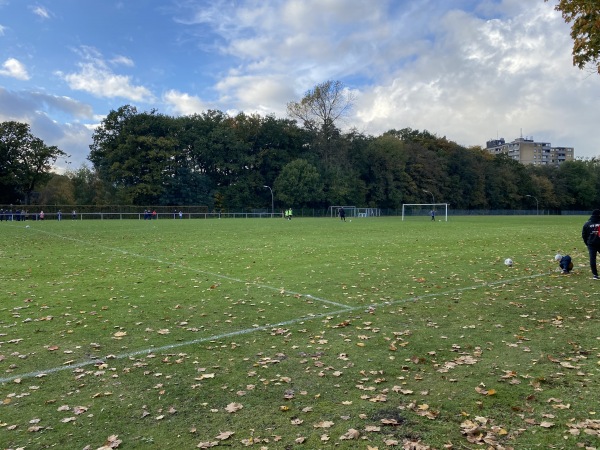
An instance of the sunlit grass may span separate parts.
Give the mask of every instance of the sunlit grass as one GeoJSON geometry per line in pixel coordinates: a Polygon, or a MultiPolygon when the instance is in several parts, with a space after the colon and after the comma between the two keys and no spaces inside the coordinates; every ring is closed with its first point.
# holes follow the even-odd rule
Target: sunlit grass
{"type": "Polygon", "coordinates": [[[416,218],[403,222],[396,218],[354,219],[346,224],[334,219],[262,219],[54,222],[1,224],[5,243],[0,251],[3,267],[0,277],[0,361],[3,403],[0,414],[2,448],[98,448],[115,434],[120,448],[207,448],[211,446],[274,448],[386,448],[410,440],[432,448],[480,448],[480,443],[518,448],[573,448],[580,444],[591,446],[598,435],[572,432],[583,422],[593,430],[598,411],[598,341],[597,286],[591,279],[579,233],[584,217],[453,217],[448,223],[416,218]],[[570,253],[576,265],[573,275],[559,276],[554,253],[570,253]],[[515,261],[513,268],[502,264],[507,256],[515,261]]]}

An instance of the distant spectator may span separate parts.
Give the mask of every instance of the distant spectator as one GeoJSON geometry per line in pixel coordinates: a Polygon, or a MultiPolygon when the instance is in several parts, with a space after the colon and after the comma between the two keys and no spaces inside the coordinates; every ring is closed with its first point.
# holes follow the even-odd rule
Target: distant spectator
{"type": "Polygon", "coordinates": [[[45,216],[44,212],[42,209],[39,214],[39,220],[42,221],[44,220],[45,216]]]}

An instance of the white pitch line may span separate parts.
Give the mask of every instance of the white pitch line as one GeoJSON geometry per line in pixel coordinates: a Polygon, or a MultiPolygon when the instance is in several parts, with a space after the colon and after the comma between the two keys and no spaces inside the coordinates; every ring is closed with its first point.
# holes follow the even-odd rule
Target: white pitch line
{"type": "Polygon", "coordinates": [[[509,284],[524,280],[542,277],[552,273],[552,272],[547,273],[536,274],[505,280],[500,280],[493,282],[487,282],[476,285],[454,289],[449,291],[432,293],[397,300],[345,308],[338,311],[331,311],[324,313],[297,318],[282,322],[244,329],[222,334],[158,347],[143,349],[132,352],[115,355],[109,358],[107,357],[84,361],[74,364],[55,367],[50,369],[31,372],[0,378],[0,384],[11,382],[20,379],[26,379],[45,376],[50,374],[79,368],[97,364],[108,359],[114,359],[118,360],[146,354],[161,352],[173,349],[205,342],[227,338],[294,324],[305,321],[309,321],[323,317],[356,311],[367,308],[374,308],[397,305],[402,303],[415,302],[427,298],[442,296],[459,292],[503,284],[509,284]]]}
{"type": "Polygon", "coordinates": [[[35,230],[61,239],[80,243],[86,245],[93,245],[99,248],[155,262],[168,265],[181,270],[187,270],[193,272],[243,284],[250,284],[256,287],[278,292],[284,291],[284,292],[292,295],[305,297],[309,299],[341,308],[351,308],[344,304],[322,298],[308,294],[304,294],[282,288],[278,288],[268,285],[246,281],[225,275],[219,274],[188,266],[183,266],[173,262],[163,260],[149,256],[127,251],[122,249],[101,245],[62,235],[43,230],[35,230]]]}

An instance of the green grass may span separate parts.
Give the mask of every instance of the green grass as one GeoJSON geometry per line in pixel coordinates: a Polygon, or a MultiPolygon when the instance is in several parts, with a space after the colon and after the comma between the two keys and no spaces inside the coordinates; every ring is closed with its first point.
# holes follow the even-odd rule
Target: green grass
{"type": "Polygon", "coordinates": [[[256,219],[125,221],[74,221],[2,224],[0,287],[0,448],[99,448],[115,435],[114,449],[217,448],[382,449],[419,441],[424,448],[487,448],[531,449],[597,447],[600,425],[598,283],[592,282],[580,231],[585,217],[456,217],[447,222],[432,222],[427,218],[368,218],[344,223],[334,219],[256,219]],[[553,256],[558,252],[571,254],[576,267],[572,275],[559,275],[553,256]],[[508,256],[516,262],[511,269],[502,263],[508,256]]]}

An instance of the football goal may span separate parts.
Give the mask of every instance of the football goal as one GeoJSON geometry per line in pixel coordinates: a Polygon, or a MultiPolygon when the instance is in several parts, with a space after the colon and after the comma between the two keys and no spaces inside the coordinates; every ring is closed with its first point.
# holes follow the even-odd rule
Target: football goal
{"type": "Polygon", "coordinates": [[[433,203],[431,204],[402,204],[402,219],[404,222],[405,218],[418,217],[427,217],[431,218],[431,212],[434,211],[435,213],[435,217],[441,220],[448,221],[448,203],[433,203]]]}
{"type": "Polygon", "coordinates": [[[334,217],[338,217],[340,208],[343,208],[346,214],[346,217],[377,217],[381,216],[381,210],[378,208],[371,208],[351,206],[330,206],[328,209],[328,215],[333,218],[334,217]]]}
{"type": "Polygon", "coordinates": [[[357,215],[357,207],[355,206],[329,206],[328,211],[330,217],[337,217],[339,213],[339,208],[343,208],[347,217],[356,217],[357,215]]]}

